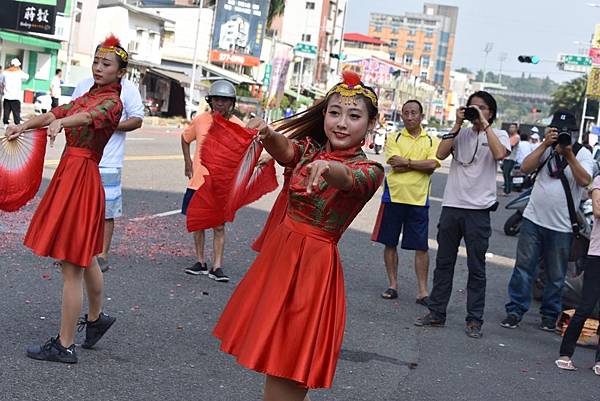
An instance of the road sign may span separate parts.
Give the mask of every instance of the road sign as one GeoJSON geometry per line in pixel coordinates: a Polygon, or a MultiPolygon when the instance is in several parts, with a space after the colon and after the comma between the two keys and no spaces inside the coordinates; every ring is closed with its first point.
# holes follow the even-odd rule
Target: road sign
{"type": "Polygon", "coordinates": [[[595,27],[595,32],[592,41],[592,48],[600,48],[600,24],[596,24],[595,27]]]}
{"type": "Polygon", "coordinates": [[[592,67],[592,68],[588,76],[588,81],[586,93],[587,97],[600,97],[600,67],[592,67]]]}
{"type": "Polygon", "coordinates": [[[294,50],[296,54],[312,56],[316,56],[317,52],[317,46],[306,43],[300,42],[295,46],[294,50]]]}
{"type": "Polygon", "coordinates": [[[570,55],[566,54],[568,55],[563,55],[563,63],[566,65],[590,66],[592,65],[592,61],[590,57],[589,56],[577,55],[570,55]]]}

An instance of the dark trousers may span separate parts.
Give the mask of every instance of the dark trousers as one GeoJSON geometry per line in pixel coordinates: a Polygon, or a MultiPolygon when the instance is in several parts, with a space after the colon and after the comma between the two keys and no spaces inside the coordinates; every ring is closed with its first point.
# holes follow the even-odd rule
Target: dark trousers
{"type": "Polygon", "coordinates": [[[53,97],[51,97],[51,108],[54,108],[58,106],[59,104],[59,98],[53,97]]]}
{"type": "Polygon", "coordinates": [[[502,168],[504,183],[503,191],[507,194],[511,192],[512,188],[512,178],[511,173],[516,163],[514,160],[510,160],[506,159],[502,162],[502,168]]]}
{"type": "Polygon", "coordinates": [[[21,106],[21,102],[18,100],[10,100],[4,99],[3,102],[4,113],[3,116],[3,123],[8,125],[9,121],[9,116],[12,111],[14,124],[20,124],[21,120],[20,118],[21,106]]]}
{"type": "MultiPolygon", "coordinates": [[[[578,339],[584,326],[586,319],[589,318],[595,306],[600,299],[600,257],[596,256],[587,256],[584,274],[582,301],[571,320],[565,333],[560,348],[560,356],[565,356],[572,357],[578,339]]],[[[599,342],[595,358],[596,362],[600,362],[600,344],[599,342]]],[[[600,335],[600,326],[597,333],[600,335]]]]}
{"type": "Polygon", "coordinates": [[[489,210],[477,210],[443,207],[438,226],[437,242],[438,246],[433,282],[433,286],[429,299],[429,309],[436,317],[445,319],[447,307],[451,296],[456,259],[461,239],[464,238],[467,252],[468,280],[467,285],[467,314],[466,321],[483,323],[483,315],[485,303],[486,276],[485,269],[485,255],[487,251],[491,234],[490,215],[489,210]]]}

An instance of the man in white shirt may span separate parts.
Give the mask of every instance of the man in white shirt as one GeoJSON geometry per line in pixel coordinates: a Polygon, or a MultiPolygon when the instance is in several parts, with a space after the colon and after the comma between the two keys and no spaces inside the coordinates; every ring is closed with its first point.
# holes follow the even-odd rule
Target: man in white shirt
{"type": "MultiPolygon", "coordinates": [[[[142,126],[144,115],[144,108],[138,88],[130,81],[124,78],[121,82],[122,87],[120,97],[123,104],[123,110],[120,123],[104,149],[103,156],[99,164],[101,177],[105,192],[106,206],[103,252],[96,258],[103,272],[109,269],[108,256],[114,230],[114,219],[122,215],[121,171],[123,166],[126,133],[137,129],[142,126]]],[[[88,78],[78,84],[73,93],[72,100],[88,92],[94,83],[93,78],[88,78]]]]}
{"type": "Polygon", "coordinates": [[[4,78],[3,121],[5,128],[8,126],[11,112],[13,116],[13,121],[15,125],[20,124],[21,120],[20,116],[21,108],[21,102],[23,97],[22,82],[29,79],[29,75],[20,68],[21,63],[17,58],[13,58],[10,63],[11,66],[4,71],[4,78]]]}
{"type": "Polygon", "coordinates": [[[438,245],[432,290],[429,296],[429,314],[416,320],[415,326],[445,326],[447,308],[452,291],[454,272],[460,242],[464,238],[467,254],[468,281],[467,286],[467,311],[465,333],[471,338],[481,338],[482,330],[486,283],[485,258],[491,234],[490,211],[497,209],[497,199],[496,178],[498,162],[510,153],[511,147],[507,132],[490,128],[497,116],[497,105],[495,99],[486,91],[478,91],[471,95],[467,102],[467,107],[460,107],[457,112],[455,125],[449,134],[444,135],[437,151],[437,158],[442,161],[452,154],[452,161],[445,189],[437,237],[438,245]],[[461,128],[465,119],[469,119],[473,124],[472,128],[461,128]]]}
{"type": "Polygon", "coordinates": [[[515,265],[508,287],[509,302],[505,305],[507,317],[500,323],[502,327],[513,329],[517,327],[531,304],[533,282],[541,259],[544,263],[545,285],[542,303],[540,310],[541,320],[540,329],[551,332],[555,330],[557,318],[562,310],[561,295],[570,254],[573,231],[565,188],[569,190],[575,211],[579,206],[583,190],[592,182],[593,160],[591,153],[580,144],[576,143],[577,135],[577,121],[571,113],[558,111],[554,116],[550,126],[554,128],[546,134],[543,143],[524,160],[521,169],[527,173],[538,171],[529,202],[523,214],[524,219],[520,230],[515,265]],[[563,137],[559,140],[558,129],[563,137]]]}
{"type": "Polygon", "coordinates": [[[3,105],[2,107],[4,92],[4,86],[5,84],[4,77],[2,69],[2,67],[0,64],[0,115],[2,115],[3,105]]]}
{"type": "Polygon", "coordinates": [[[50,87],[51,105],[52,108],[59,106],[59,100],[61,96],[61,84],[62,70],[57,68],[54,78],[52,79],[50,87]]]}

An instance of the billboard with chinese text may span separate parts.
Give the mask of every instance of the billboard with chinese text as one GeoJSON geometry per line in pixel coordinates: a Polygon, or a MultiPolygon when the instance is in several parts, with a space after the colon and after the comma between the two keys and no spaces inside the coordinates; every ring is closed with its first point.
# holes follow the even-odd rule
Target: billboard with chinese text
{"type": "Polygon", "coordinates": [[[56,1],[49,0],[39,1],[32,0],[28,1],[14,0],[3,0],[2,10],[0,13],[0,28],[9,29],[25,32],[31,32],[49,34],[55,34],[56,8],[56,1]]]}
{"type": "Polygon", "coordinates": [[[269,0],[217,0],[211,51],[211,62],[227,64],[237,64],[247,66],[257,66],[261,63],[259,57],[261,51],[269,5],[269,0]]]}

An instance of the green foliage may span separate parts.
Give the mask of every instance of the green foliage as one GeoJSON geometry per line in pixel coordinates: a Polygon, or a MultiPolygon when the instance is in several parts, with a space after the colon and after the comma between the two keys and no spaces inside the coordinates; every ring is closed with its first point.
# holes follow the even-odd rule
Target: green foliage
{"type": "Polygon", "coordinates": [[[285,9],[285,0],[270,0],[269,13],[268,11],[267,20],[267,29],[270,29],[271,25],[272,22],[274,18],[283,14],[285,9]]]}
{"type": "MultiPolygon", "coordinates": [[[[533,77],[530,75],[526,77],[524,73],[519,77],[515,77],[502,74],[502,85],[507,87],[507,90],[522,93],[530,93],[547,94],[549,95],[557,89],[559,85],[548,77],[542,78],[533,77]]],[[[499,82],[499,75],[492,72],[486,72],[486,82],[491,83],[495,83],[499,82]]],[[[479,70],[476,76],[476,81],[483,81],[483,71],[479,70]]]]}
{"type": "MultiPolygon", "coordinates": [[[[553,98],[552,107],[553,112],[560,109],[568,110],[575,114],[578,121],[581,121],[583,106],[587,83],[587,76],[583,76],[578,78],[577,78],[563,84],[552,94],[553,98]]],[[[588,101],[587,116],[597,116],[598,110],[598,101],[588,101]]]]}

